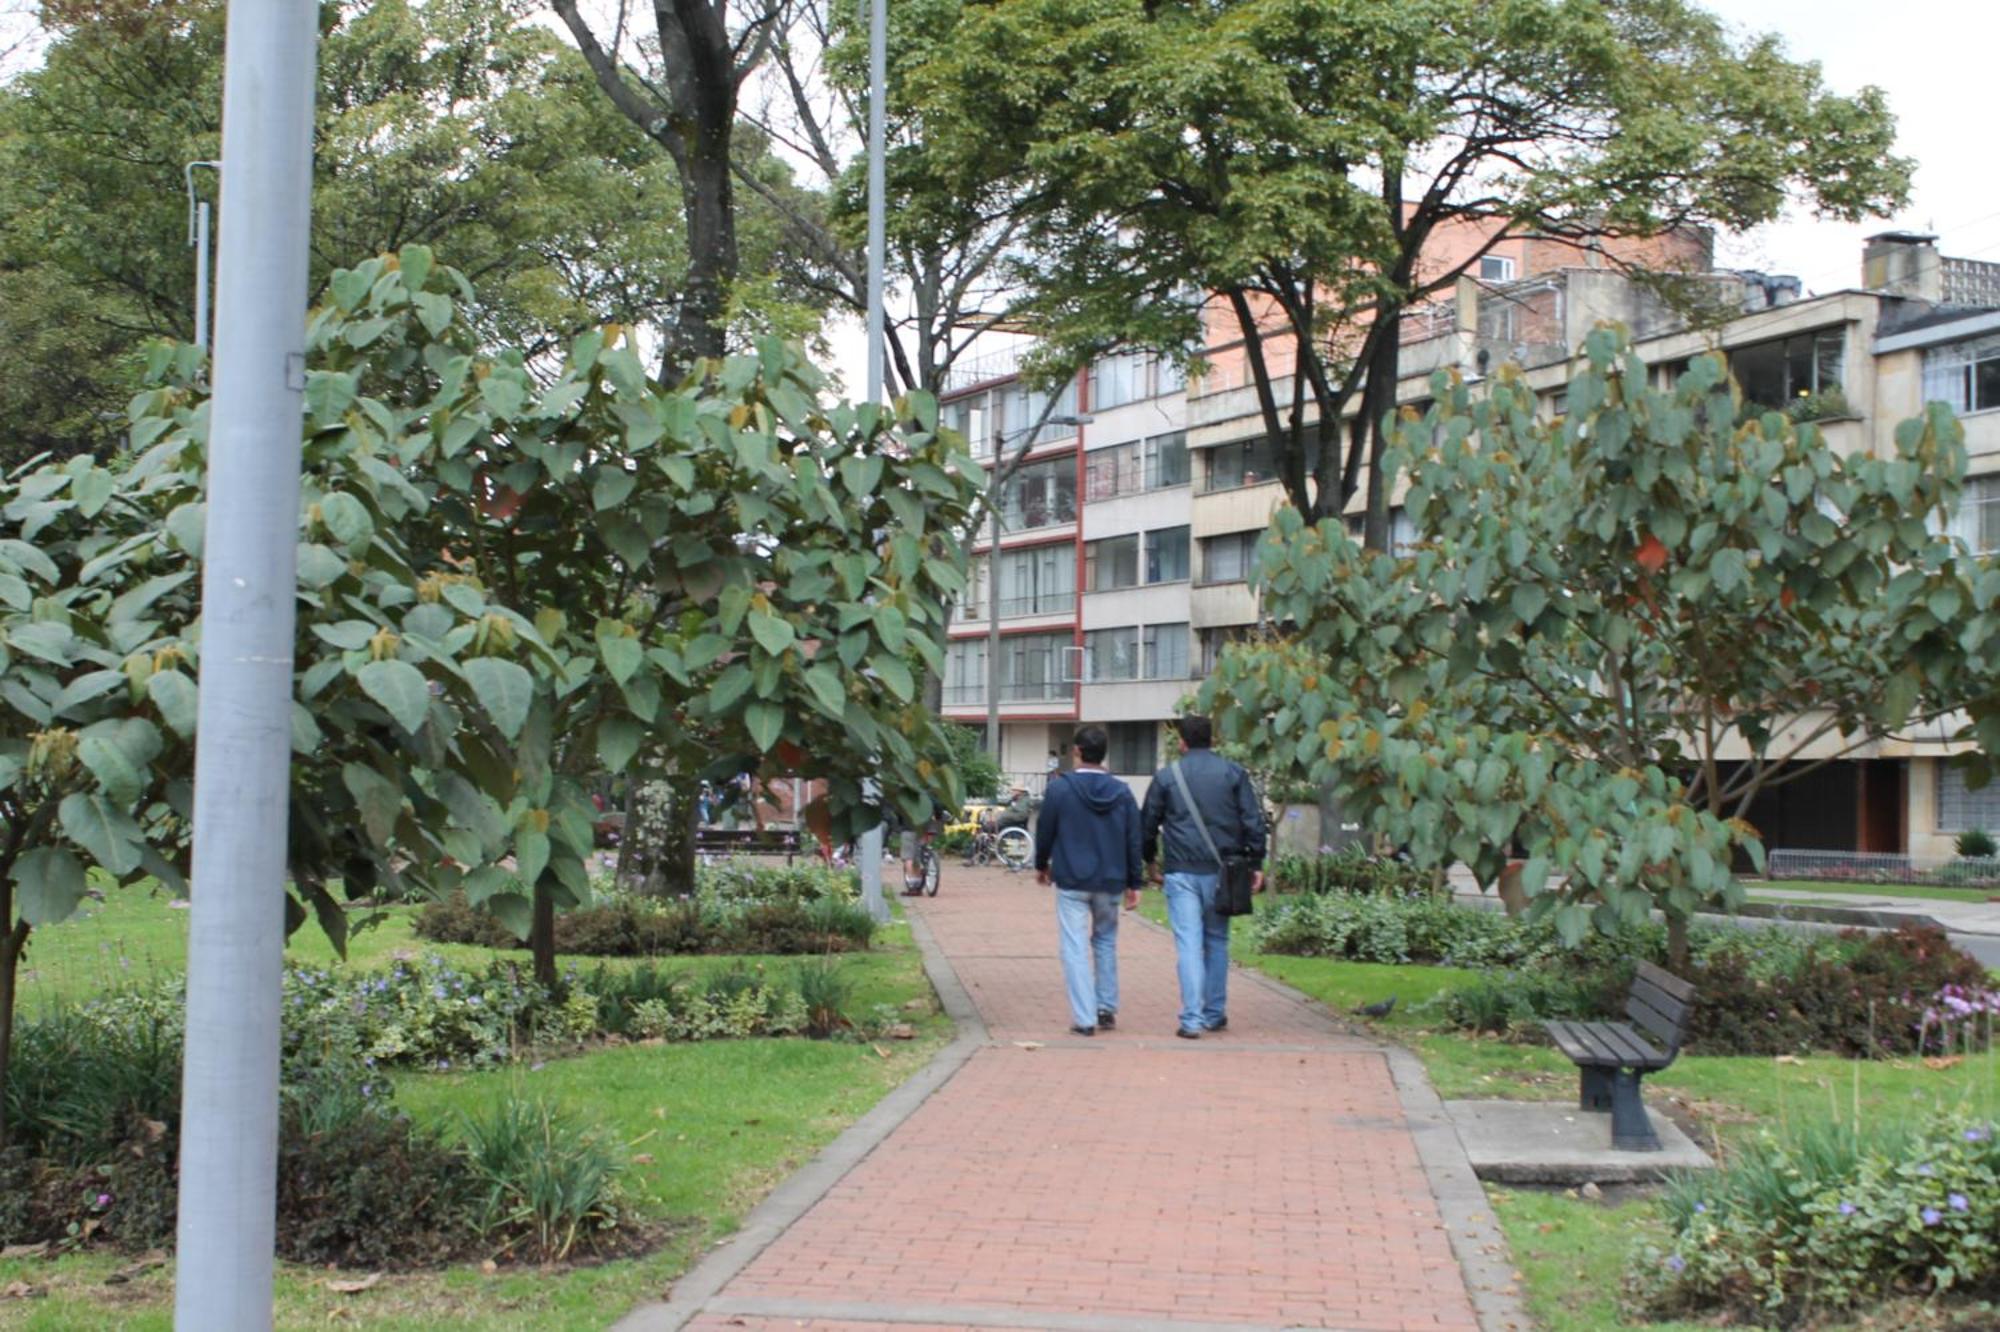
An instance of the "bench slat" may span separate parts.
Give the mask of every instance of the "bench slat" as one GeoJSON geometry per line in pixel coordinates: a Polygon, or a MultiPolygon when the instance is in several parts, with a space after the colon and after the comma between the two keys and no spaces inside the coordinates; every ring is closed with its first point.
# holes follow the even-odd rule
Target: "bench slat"
{"type": "Polygon", "coordinates": [[[1637,976],[1658,988],[1669,996],[1687,1004],[1692,1004],[1697,993],[1693,984],[1650,962],[1640,962],[1637,968],[1637,976]]]}
{"type": "Polygon", "coordinates": [[[1624,1024],[1561,1022],[1551,1022],[1543,1024],[1563,1053],[1575,1063],[1586,1066],[1634,1068],[1647,1072],[1665,1067],[1673,1062],[1672,1054],[1658,1050],[1624,1024]]]}
{"type": "Polygon", "coordinates": [[[1643,1002],[1674,1026],[1682,1025],[1693,1004],[1672,996],[1641,976],[1635,980],[1629,992],[1630,997],[1643,1002]]]}
{"type": "Polygon", "coordinates": [[[1659,1011],[1643,997],[1635,993],[1627,1000],[1626,1017],[1636,1025],[1646,1030],[1649,1036],[1664,1046],[1672,1047],[1678,1045],[1685,1026],[1684,1018],[1671,1018],[1659,1011]]]}

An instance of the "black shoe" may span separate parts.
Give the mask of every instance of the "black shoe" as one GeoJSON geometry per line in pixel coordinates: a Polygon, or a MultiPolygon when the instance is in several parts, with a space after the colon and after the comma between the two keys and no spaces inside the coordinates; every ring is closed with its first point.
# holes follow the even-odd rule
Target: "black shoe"
{"type": "Polygon", "coordinates": [[[1176,1033],[1177,1037],[1188,1040],[1196,1040],[1200,1039],[1202,1033],[1194,1028],[1182,1027],[1177,1029],[1176,1033]]]}
{"type": "Polygon", "coordinates": [[[923,887],[916,887],[906,888],[900,895],[907,897],[919,897],[924,895],[923,887]]]}
{"type": "Polygon", "coordinates": [[[1117,1024],[1115,1013],[1108,1011],[1100,1011],[1097,1016],[1097,1024],[1099,1028],[1106,1030],[1115,1029],[1117,1024]]]}
{"type": "Polygon", "coordinates": [[[1224,1017],[1212,1023],[1204,1024],[1204,1030],[1210,1032],[1220,1032],[1226,1029],[1228,1025],[1228,1019],[1224,1017]]]}
{"type": "Polygon", "coordinates": [[[1098,1029],[1094,1026],[1088,1026],[1072,1025],[1069,1030],[1072,1034],[1085,1037],[1093,1037],[1098,1029]]]}

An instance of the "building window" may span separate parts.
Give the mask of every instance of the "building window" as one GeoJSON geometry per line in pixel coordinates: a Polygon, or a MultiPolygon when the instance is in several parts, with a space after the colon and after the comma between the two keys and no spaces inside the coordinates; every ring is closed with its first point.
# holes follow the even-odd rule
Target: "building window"
{"type": "Polygon", "coordinates": [[[1045,410],[1051,417],[1074,417],[1077,413],[1076,383],[1072,378],[1055,395],[1055,402],[1051,408],[1049,392],[1028,389],[1017,382],[1000,391],[1001,429],[1006,433],[1006,450],[1010,455],[1017,449],[1038,447],[1074,437],[1076,426],[1051,422],[1045,424],[1030,437],[1025,434],[1029,427],[1044,419],[1045,410]]]}
{"type": "Polygon", "coordinates": [[[985,702],[987,681],[986,642],[983,638],[953,640],[947,647],[945,671],[943,681],[943,702],[948,705],[981,704],[985,702]]]}
{"type": "Polygon", "coordinates": [[[1139,676],[1138,633],[1136,627],[1089,630],[1085,635],[1085,679],[1097,683],[1135,680],[1139,676]]]}
{"type": "Polygon", "coordinates": [[[1143,667],[1145,678],[1155,680],[1189,679],[1189,626],[1186,622],[1148,625],[1143,630],[1143,667]]]}
{"type": "Polygon", "coordinates": [[[1143,448],[1144,484],[1147,491],[1189,484],[1191,477],[1190,465],[1184,430],[1145,439],[1143,448]]]}
{"type": "Polygon", "coordinates": [[[1089,541],[1085,546],[1085,591],[1102,592],[1137,586],[1138,582],[1140,537],[1136,534],[1089,541]]]}
{"type": "Polygon", "coordinates": [[[1159,722],[1140,722],[1113,722],[1106,727],[1109,743],[1106,765],[1111,772],[1118,775],[1151,776],[1158,768],[1159,722]]]}
{"type": "Polygon", "coordinates": [[[1058,633],[1012,635],[1001,640],[1000,701],[1005,702],[1028,702],[1062,700],[1072,697],[1075,674],[1073,662],[1075,651],[1072,634],[1066,631],[1058,633]]]}
{"type": "Polygon", "coordinates": [[[1955,833],[1973,830],[2000,832],[2000,782],[1992,782],[1976,791],[1967,788],[1965,771],[1939,759],[1938,768],[1937,828],[1940,832],[1955,833]]]}
{"type": "Polygon", "coordinates": [[[1245,641],[1251,632],[1251,627],[1239,625],[1200,630],[1200,639],[1202,654],[1200,674],[1204,676],[1213,674],[1223,651],[1229,644],[1245,641]]]}
{"type": "Polygon", "coordinates": [[[1515,262],[1512,258],[1492,255],[1481,256],[1479,263],[1479,279],[1488,282],[1505,282],[1513,280],[1515,273],[1515,262]]]}
{"type": "Polygon", "coordinates": [[[1727,350],[1729,367],[1739,383],[1746,401],[1754,406],[1771,409],[1785,409],[1799,399],[1841,392],[1845,337],[1845,328],[1837,327],[1727,350]]]}
{"type": "Polygon", "coordinates": [[[1202,543],[1203,565],[1202,580],[1205,585],[1246,581],[1255,566],[1255,552],[1262,533],[1257,530],[1204,539],[1202,543]]]}
{"type": "Polygon", "coordinates": [[[1068,612],[1075,606],[1075,548],[1067,543],[1002,553],[999,613],[1004,617],[1068,612]]]}
{"type": "Polygon", "coordinates": [[[1186,376],[1184,368],[1165,356],[1154,361],[1155,391],[1157,396],[1164,396],[1179,392],[1185,388],[1186,376]]]}
{"type": "Polygon", "coordinates": [[[990,566],[986,557],[976,557],[969,560],[966,589],[960,599],[959,616],[961,620],[974,618],[979,615],[990,587],[990,566]]]}
{"type": "Polygon", "coordinates": [[[1276,479],[1275,466],[1275,447],[1267,435],[1254,439],[1221,445],[1207,451],[1205,491],[1212,492],[1258,484],[1276,479]]]}
{"type": "Polygon", "coordinates": [[[1188,580],[1189,575],[1189,528],[1185,525],[1156,529],[1145,534],[1145,582],[1150,584],[1188,580]]]}
{"type": "Polygon", "coordinates": [[[1923,365],[1923,394],[1926,401],[1941,401],[1960,413],[2000,408],[2000,333],[1925,350],[1923,365]]]}
{"type": "Polygon", "coordinates": [[[1003,527],[1009,531],[1024,531],[1074,521],[1076,516],[1076,466],[1073,457],[1065,457],[1020,467],[1004,485],[1001,513],[1003,527]]]}
{"type": "Polygon", "coordinates": [[[1967,479],[1957,510],[1948,529],[1951,535],[1963,541],[1974,552],[1980,554],[2000,553],[2000,475],[1987,475],[1967,479]]]}
{"type": "Polygon", "coordinates": [[[1142,353],[1127,352],[1102,358],[1091,368],[1091,391],[1089,400],[1093,411],[1106,410],[1148,397],[1149,358],[1142,353]]]}

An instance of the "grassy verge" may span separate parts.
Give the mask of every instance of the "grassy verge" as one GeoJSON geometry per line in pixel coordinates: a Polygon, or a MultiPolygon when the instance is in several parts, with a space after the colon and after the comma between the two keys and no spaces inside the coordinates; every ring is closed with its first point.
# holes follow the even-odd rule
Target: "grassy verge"
{"type": "MultiPolygon", "coordinates": [[[[2000,895],[2000,889],[1989,888],[1809,880],[1744,880],[1743,885],[1754,899],[1763,895],[1759,890],[1774,889],[1814,894],[1836,900],[1848,896],[1878,897],[1983,904],[2000,895]]],[[[1795,900],[1765,896],[1767,900],[1795,900]]]]}
{"type": "MultiPolygon", "coordinates": [[[[656,1298],[714,1241],[735,1230],[747,1209],[924,1062],[947,1039],[949,1023],[936,1010],[907,928],[899,922],[883,929],[874,952],[840,959],[853,987],[851,1013],[925,1000],[914,1041],[879,1042],[784,1039],[628,1046],[479,1073],[402,1075],[398,1099],[413,1116],[449,1127],[512,1085],[577,1107],[625,1149],[627,1210],[666,1234],[665,1244],[646,1257],[566,1270],[454,1268],[439,1272],[385,1277],[367,1291],[345,1295],[327,1285],[357,1276],[289,1266],[279,1273],[276,1322],[281,1330],[350,1325],[380,1332],[418,1332],[422,1329],[602,1329],[637,1303],[656,1298]]],[[[53,1260],[0,1260],[0,1291],[18,1282],[37,1294],[0,1300],[0,1328],[52,1332],[115,1327],[125,1332],[165,1332],[172,1326],[170,1265],[107,1286],[106,1278],[131,1265],[130,1256],[90,1253],[53,1260]]],[[[40,981],[71,994],[104,964],[146,949],[151,965],[168,966],[177,932],[137,903],[105,903],[105,917],[78,927],[60,979],[40,981]]],[[[403,920],[351,951],[355,963],[381,962],[399,948],[422,949],[403,920]]],[[[776,968],[798,965],[794,958],[676,958],[692,972],[743,964],[776,968]]],[[[438,950],[479,961],[484,949],[438,950]]],[[[330,951],[302,955],[330,961],[330,951]]]]}

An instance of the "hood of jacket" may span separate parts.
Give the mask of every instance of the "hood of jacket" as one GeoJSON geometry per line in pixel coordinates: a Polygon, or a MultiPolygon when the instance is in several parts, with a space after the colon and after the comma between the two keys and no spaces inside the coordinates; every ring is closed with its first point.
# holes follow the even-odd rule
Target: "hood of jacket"
{"type": "Polygon", "coordinates": [[[1071,784],[1078,798],[1094,812],[1103,813],[1113,808],[1128,789],[1120,779],[1103,770],[1071,770],[1060,779],[1071,784]]]}

